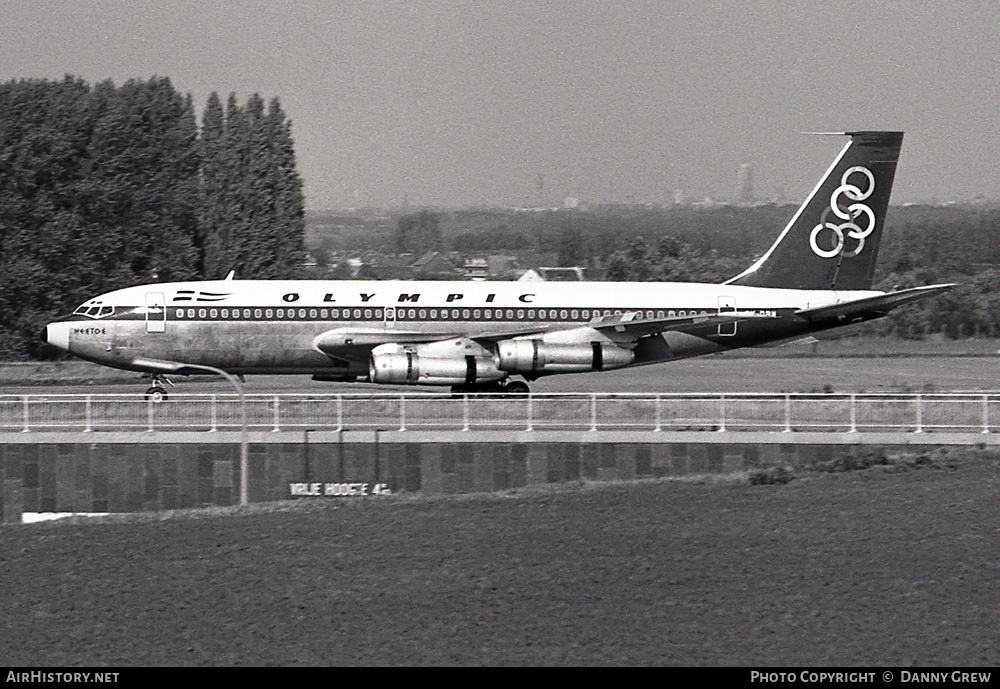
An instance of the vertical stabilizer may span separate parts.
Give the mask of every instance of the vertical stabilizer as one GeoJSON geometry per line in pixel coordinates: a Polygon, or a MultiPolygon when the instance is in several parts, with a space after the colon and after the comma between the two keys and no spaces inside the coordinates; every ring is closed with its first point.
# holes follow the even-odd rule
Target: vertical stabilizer
{"type": "Polygon", "coordinates": [[[857,290],[870,289],[903,136],[902,132],[874,131],[845,132],[851,139],[766,254],[744,272],[724,284],[779,288],[857,290]]]}

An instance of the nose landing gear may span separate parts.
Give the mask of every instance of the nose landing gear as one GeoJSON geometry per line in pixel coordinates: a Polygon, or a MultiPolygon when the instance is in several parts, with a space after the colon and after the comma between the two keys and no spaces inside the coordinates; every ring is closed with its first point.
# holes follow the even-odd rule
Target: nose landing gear
{"type": "Polygon", "coordinates": [[[146,390],[144,394],[145,399],[157,404],[169,398],[163,383],[165,383],[171,387],[175,387],[171,381],[161,374],[155,374],[151,376],[153,385],[146,390]]]}

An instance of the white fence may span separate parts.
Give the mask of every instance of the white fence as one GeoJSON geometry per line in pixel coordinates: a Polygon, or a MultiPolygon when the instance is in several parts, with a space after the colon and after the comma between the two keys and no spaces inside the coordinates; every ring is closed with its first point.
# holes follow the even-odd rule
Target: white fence
{"type": "MultiPolygon", "coordinates": [[[[683,431],[982,432],[1000,431],[1000,394],[636,394],[586,393],[582,394],[477,395],[419,394],[282,394],[245,396],[247,425],[250,430],[487,430],[510,431],[580,430],[683,431]]],[[[236,394],[176,394],[157,404],[138,395],[0,395],[0,431],[209,431],[241,429],[242,407],[236,394]]]]}

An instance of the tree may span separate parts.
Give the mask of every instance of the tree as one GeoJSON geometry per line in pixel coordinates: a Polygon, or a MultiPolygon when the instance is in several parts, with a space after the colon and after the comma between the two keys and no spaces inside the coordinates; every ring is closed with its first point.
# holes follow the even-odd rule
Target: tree
{"type": "Polygon", "coordinates": [[[422,254],[428,251],[439,251],[442,247],[442,238],[440,228],[440,219],[438,215],[424,209],[421,213],[404,215],[398,219],[394,238],[397,253],[409,253],[422,254]]]}
{"type": "Polygon", "coordinates": [[[41,325],[69,311],[86,298],[129,285],[224,276],[223,268],[240,267],[245,277],[288,277],[298,272],[304,231],[304,201],[295,163],[291,127],[276,98],[265,111],[263,100],[255,94],[242,109],[232,96],[226,113],[216,93],[209,98],[200,137],[191,96],[181,95],[165,77],[128,81],[119,87],[109,80],[91,86],[69,75],[60,81],[22,80],[0,84],[0,357],[16,358],[43,351],[37,332],[41,325]]]}
{"type": "Polygon", "coordinates": [[[203,160],[200,215],[201,225],[202,264],[208,276],[220,278],[234,268],[240,277],[262,279],[295,276],[304,253],[304,200],[301,181],[296,170],[291,128],[277,98],[271,100],[266,113],[263,100],[258,94],[251,95],[245,107],[239,105],[234,94],[229,95],[224,115],[217,94],[212,95],[204,112],[201,145],[203,160]]]}

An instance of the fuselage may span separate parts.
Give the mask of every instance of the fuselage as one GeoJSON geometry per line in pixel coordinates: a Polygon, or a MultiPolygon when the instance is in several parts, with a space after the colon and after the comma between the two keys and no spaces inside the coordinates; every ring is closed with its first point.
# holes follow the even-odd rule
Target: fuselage
{"type": "Polygon", "coordinates": [[[426,343],[470,339],[538,338],[557,343],[605,342],[634,351],[633,364],[647,364],[802,336],[816,330],[808,321],[795,315],[797,311],[882,294],[874,291],[796,290],[693,283],[606,283],[335,281],[256,281],[228,280],[143,285],[110,292],[82,304],[73,315],[47,326],[43,336],[48,342],[90,361],[126,370],[162,372],[164,362],[216,367],[236,374],[277,373],[331,375],[333,379],[367,379],[371,351],[381,343],[426,343]],[[731,315],[739,316],[739,323],[697,322],[639,338],[591,328],[592,323],[617,316],[655,321],[695,316],[731,315]]]}

